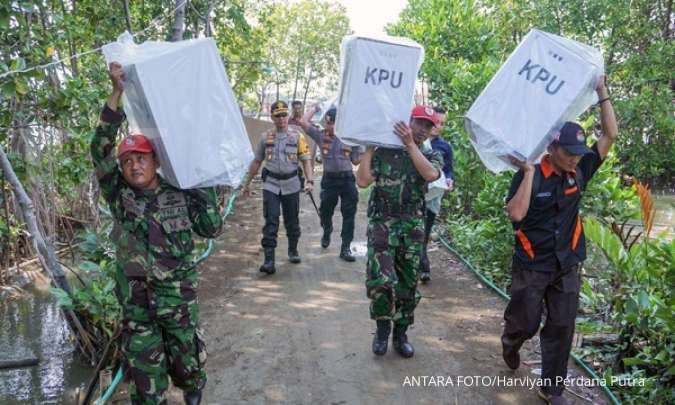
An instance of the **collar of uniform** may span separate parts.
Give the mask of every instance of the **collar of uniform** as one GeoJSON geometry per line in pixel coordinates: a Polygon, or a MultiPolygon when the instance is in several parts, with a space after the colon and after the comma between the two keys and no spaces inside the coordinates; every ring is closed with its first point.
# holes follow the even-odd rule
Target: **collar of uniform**
{"type": "MultiPolygon", "coordinates": [[[[550,161],[550,154],[546,154],[541,160],[540,165],[541,171],[545,179],[549,177],[553,174],[557,174],[551,162],[550,161]]],[[[570,171],[569,175],[570,174],[574,175],[574,173],[570,171]]]]}
{"type": "Polygon", "coordinates": [[[550,161],[550,155],[548,154],[542,158],[540,165],[541,171],[545,179],[546,178],[550,177],[553,173],[554,175],[555,171],[550,161]]]}

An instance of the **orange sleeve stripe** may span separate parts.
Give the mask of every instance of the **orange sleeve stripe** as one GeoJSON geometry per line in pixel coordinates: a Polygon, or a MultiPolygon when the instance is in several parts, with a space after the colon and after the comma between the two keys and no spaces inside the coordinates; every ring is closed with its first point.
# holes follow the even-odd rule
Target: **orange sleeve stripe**
{"type": "Polygon", "coordinates": [[[521,244],[523,248],[530,258],[530,259],[534,259],[535,255],[531,244],[529,240],[526,235],[522,232],[523,231],[519,229],[516,231],[516,235],[521,244]]]}
{"type": "Polygon", "coordinates": [[[569,195],[574,193],[579,189],[577,188],[579,187],[575,186],[564,190],[564,193],[565,195],[569,195]]]}
{"type": "Polygon", "coordinates": [[[571,244],[572,250],[576,250],[582,231],[583,227],[580,217],[580,215],[577,215],[577,219],[576,221],[572,239],[571,244]]]}

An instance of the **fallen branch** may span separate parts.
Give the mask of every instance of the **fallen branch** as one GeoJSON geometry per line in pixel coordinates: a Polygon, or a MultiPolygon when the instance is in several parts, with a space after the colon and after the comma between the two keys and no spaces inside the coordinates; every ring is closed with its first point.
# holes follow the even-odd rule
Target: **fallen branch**
{"type": "Polygon", "coordinates": [[[582,346],[601,346],[620,343],[620,338],[618,334],[596,334],[592,335],[583,335],[583,341],[582,346]]]}
{"type": "Polygon", "coordinates": [[[18,368],[34,366],[39,364],[39,359],[35,357],[29,357],[31,358],[20,359],[4,360],[0,360],[0,369],[5,369],[18,368]]]}

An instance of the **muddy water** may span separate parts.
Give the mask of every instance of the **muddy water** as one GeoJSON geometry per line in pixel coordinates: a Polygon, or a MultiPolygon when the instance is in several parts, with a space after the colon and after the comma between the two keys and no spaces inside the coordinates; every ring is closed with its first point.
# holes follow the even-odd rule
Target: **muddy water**
{"type": "Polygon", "coordinates": [[[657,225],[670,228],[670,232],[672,233],[675,226],[675,194],[658,194],[654,196],[654,204],[656,212],[654,222],[657,225]]]}
{"type": "Polygon", "coordinates": [[[74,348],[69,336],[69,332],[55,299],[50,295],[45,286],[27,290],[25,297],[19,299],[0,301],[0,359],[19,359],[33,357],[40,358],[38,366],[0,370],[0,404],[73,404],[75,391],[78,387],[83,388],[91,374],[91,370],[75,358],[74,348]]]}

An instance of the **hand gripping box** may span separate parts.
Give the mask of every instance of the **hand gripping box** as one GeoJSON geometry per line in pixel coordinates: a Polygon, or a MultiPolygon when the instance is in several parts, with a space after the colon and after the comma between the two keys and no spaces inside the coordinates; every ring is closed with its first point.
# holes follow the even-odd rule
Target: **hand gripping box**
{"type": "Polygon", "coordinates": [[[125,90],[123,97],[124,109],[129,121],[130,131],[143,133],[151,140],[160,160],[162,176],[172,185],[184,189],[217,185],[238,187],[254,155],[244,125],[241,114],[213,39],[205,38],[171,43],[148,41],[136,46],[128,33],[120,36],[116,42],[103,46],[103,52],[107,62],[117,61],[123,65],[125,90]]]}
{"type": "Polygon", "coordinates": [[[346,143],[383,146],[388,147],[403,147],[402,141],[393,132],[393,125],[400,120],[408,124],[412,108],[417,75],[423,60],[423,48],[414,41],[404,38],[384,36],[380,37],[368,37],[353,35],[344,38],[341,45],[341,82],[337,105],[336,130],[337,136],[346,143]]]}
{"type": "Polygon", "coordinates": [[[605,72],[602,54],[594,48],[566,38],[533,29],[525,37],[475,101],[465,116],[465,127],[469,134],[471,142],[486,167],[493,172],[501,172],[511,167],[508,155],[530,162],[535,162],[554,138],[556,133],[566,121],[573,121],[598,99],[594,89],[598,78],[605,72]]]}

